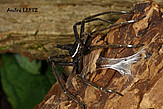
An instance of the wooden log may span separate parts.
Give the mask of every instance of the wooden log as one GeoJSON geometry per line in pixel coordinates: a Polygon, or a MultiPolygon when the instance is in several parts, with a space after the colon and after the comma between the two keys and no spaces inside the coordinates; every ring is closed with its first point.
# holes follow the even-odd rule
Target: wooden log
{"type": "MultiPolygon", "coordinates": [[[[145,1],[143,2],[137,3],[133,6],[133,10],[134,14],[126,15],[122,16],[116,23],[125,21],[138,19],[144,16],[144,18],[139,21],[134,23],[116,27],[109,30],[108,31],[107,35],[97,34],[92,42],[92,45],[101,45],[106,43],[113,44],[131,44],[133,45],[144,44],[144,46],[137,48],[120,48],[98,49],[93,51],[88,55],[84,57],[83,64],[83,74],[87,80],[99,85],[110,89],[115,90],[123,94],[125,96],[120,96],[114,93],[106,93],[100,90],[86,84],[79,80],[75,77],[71,80],[73,84],[66,86],[69,91],[74,95],[82,102],[86,105],[86,109],[113,109],[111,108],[120,109],[133,109],[156,108],[162,108],[163,102],[163,90],[162,86],[163,78],[163,50],[162,46],[163,40],[163,11],[161,7],[157,3],[153,1],[145,1]],[[131,74],[122,75],[121,73],[113,69],[99,69],[96,63],[100,57],[109,58],[122,58],[134,55],[134,54],[139,53],[141,54],[139,60],[132,64],[128,67],[131,72],[131,74]],[[145,52],[139,52],[143,50],[145,52]]],[[[43,101],[43,102],[36,106],[35,109],[45,109],[58,108],[63,109],[67,108],[72,109],[79,109],[80,105],[68,98],[65,94],[61,93],[54,93],[61,88],[56,84],[51,89],[43,101]]]]}
{"type": "MultiPolygon", "coordinates": [[[[67,54],[68,52],[56,48],[56,44],[69,44],[74,42],[74,39],[72,27],[75,23],[86,17],[96,13],[108,10],[129,10],[131,5],[133,4],[133,1],[127,1],[119,0],[118,2],[113,0],[109,1],[104,1],[102,2],[98,0],[72,0],[66,1],[68,0],[46,1],[45,0],[35,1],[31,0],[27,2],[28,1],[22,0],[21,2],[17,0],[11,1],[1,0],[0,3],[1,10],[0,11],[0,23],[1,21],[0,30],[0,54],[8,52],[15,53],[19,53],[30,58],[34,58],[44,60],[50,55],[54,55],[67,54]],[[38,8],[38,12],[22,12],[23,8],[38,8]],[[7,12],[8,8],[13,9],[17,8],[22,10],[21,12],[7,12]]],[[[89,28],[89,24],[87,27],[89,28]]]]}

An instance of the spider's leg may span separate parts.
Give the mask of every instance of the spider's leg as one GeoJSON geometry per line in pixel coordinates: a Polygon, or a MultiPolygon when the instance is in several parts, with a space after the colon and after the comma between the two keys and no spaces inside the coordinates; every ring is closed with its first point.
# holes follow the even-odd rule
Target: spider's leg
{"type": "MultiPolygon", "coordinates": [[[[73,66],[75,64],[72,62],[67,62],[61,61],[63,62],[57,61],[55,61],[55,63],[56,65],[63,66],[73,66]]],[[[50,62],[54,62],[54,61],[52,61],[50,62]]]]}
{"type": "Polygon", "coordinates": [[[72,49],[73,45],[73,44],[61,45],[57,44],[57,46],[56,47],[61,49],[70,51],[72,49]]]}
{"type": "Polygon", "coordinates": [[[90,46],[88,49],[92,51],[93,50],[103,48],[137,48],[143,46],[145,44],[135,45],[128,45],[114,44],[108,44],[106,45],[100,45],[90,46]]]}
{"type": "Polygon", "coordinates": [[[94,21],[101,21],[106,23],[113,24],[113,22],[99,18],[93,18],[91,19],[83,19],[81,22],[81,28],[80,33],[80,37],[83,37],[84,30],[85,26],[85,22],[86,23],[94,21]]]}
{"type": "Polygon", "coordinates": [[[110,29],[114,27],[121,26],[128,24],[134,23],[139,21],[146,17],[147,16],[143,16],[142,18],[135,20],[131,20],[123,22],[117,23],[105,28],[100,29],[91,33],[91,35],[97,33],[101,32],[105,30],[110,29]]]}
{"type": "Polygon", "coordinates": [[[60,87],[65,94],[77,103],[81,105],[82,109],[85,109],[85,105],[81,102],[73,95],[70,93],[62,83],[60,79],[59,75],[56,70],[55,65],[55,63],[53,62],[51,63],[53,72],[58,82],[60,87]]]}
{"type": "Polygon", "coordinates": [[[120,11],[108,11],[104,12],[92,15],[92,16],[87,17],[84,19],[82,20],[86,20],[94,18],[98,16],[104,15],[107,14],[112,14],[110,13],[117,14],[131,14],[133,12],[120,11]]]}
{"type": "MultiPolygon", "coordinates": [[[[51,63],[54,62],[56,65],[61,66],[74,66],[74,63],[72,62],[67,61],[63,61],[64,58],[70,55],[60,55],[58,56],[50,56],[48,60],[48,62],[52,67],[51,63]]],[[[59,75],[61,79],[65,81],[66,83],[68,74],[64,72],[62,74],[64,75],[59,75]]]]}
{"type": "Polygon", "coordinates": [[[78,78],[83,82],[88,85],[92,86],[97,89],[101,90],[107,93],[107,92],[114,93],[119,94],[117,95],[124,96],[122,94],[114,90],[113,90],[103,87],[91,82],[84,78],[79,75],[77,75],[77,79],[78,78]]]}
{"type": "Polygon", "coordinates": [[[81,27],[80,36],[84,33],[84,29],[85,23],[99,20],[107,23],[114,24],[110,21],[105,20],[98,18],[94,18],[96,17],[107,14],[115,13],[120,14],[129,14],[132,12],[120,11],[107,11],[105,12],[100,13],[96,14],[95,14],[91,16],[84,18],[81,23],[81,27]]]}
{"type": "Polygon", "coordinates": [[[75,23],[73,27],[74,33],[76,40],[80,39],[79,38],[79,34],[77,30],[77,26],[80,25],[81,25],[80,36],[81,39],[81,35],[82,36],[84,32],[85,24],[86,23],[94,21],[101,21],[111,24],[113,24],[113,22],[109,21],[99,18],[93,18],[91,19],[85,19],[79,22],[75,23]]]}
{"type": "Polygon", "coordinates": [[[56,56],[50,56],[48,62],[49,60],[49,63],[53,62],[57,65],[64,66],[74,66],[74,63],[72,62],[67,61],[63,61],[64,58],[70,56],[68,55],[60,55],[56,56]]]}

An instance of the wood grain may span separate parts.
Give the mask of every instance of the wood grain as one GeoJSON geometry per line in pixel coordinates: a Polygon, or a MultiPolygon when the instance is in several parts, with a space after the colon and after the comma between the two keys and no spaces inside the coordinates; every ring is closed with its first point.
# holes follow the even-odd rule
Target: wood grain
{"type": "MultiPolygon", "coordinates": [[[[19,53],[23,55],[32,59],[37,59],[46,60],[49,55],[53,55],[68,54],[68,52],[56,48],[56,44],[69,44],[74,42],[74,39],[72,26],[77,22],[90,15],[108,10],[124,10],[126,11],[132,9],[132,4],[137,1],[119,0],[118,1],[112,0],[101,1],[97,0],[65,0],[49,1],[43,0],[35,1],[31,0],[27,2],[26,0],[12,0],[8,1],[4,0],[0,0],[0,23],[1,21],[0,30],[0,54],[8,52],[15,53],[19,53]],[[7,8],[13,9],[18,8],[16,9],[29,8],[38,8],[38,12],[31,12],[27,13],[25,12],[18,13],[20,12],[7,12],[7,8]]],[[[117,16],[109,16],[110,19],[114,18],[117,16]]],[[[86,30],[89,30],[90,25],[89,23],[86,30]]],[[[161,4],[162,2],[158,0],[161,4]]]]}

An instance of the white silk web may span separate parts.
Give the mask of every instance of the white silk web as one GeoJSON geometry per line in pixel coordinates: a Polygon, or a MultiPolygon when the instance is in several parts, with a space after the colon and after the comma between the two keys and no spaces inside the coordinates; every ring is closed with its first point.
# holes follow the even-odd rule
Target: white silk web
{"type": "Polygon", "coordinates": [[[131,72],[131,68],[130,70],[131,65],[136,63],[141,60],[143,55],[141,54],[145,53],[145,51],[143,48],[142,50],[135,54],[127,57],[121,58],[112,59],[114,58],[107,58],[101,57],[97,60],[101,62],[99,63],[106,63],[102,65],[99,65],[102,67],[99,69],[105,69],[110,68],[118,71],[118,73],[119,71],[121,75],[127,75],[125,74],[132,75],[131,72]]]}

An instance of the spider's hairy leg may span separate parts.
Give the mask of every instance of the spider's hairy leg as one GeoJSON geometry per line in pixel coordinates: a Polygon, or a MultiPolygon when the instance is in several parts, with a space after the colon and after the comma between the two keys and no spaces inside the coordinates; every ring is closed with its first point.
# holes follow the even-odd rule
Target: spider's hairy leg
{"type": "Polygon", "coordinates": [[[67,51],[71,50],[71,49],[73,46],[73,44],[62,45],[58,44],[57,45],[56,47],[64,50],[69,50],[67,51]]]}
{"type": "Polygon", "coordinates": [[[77,79],[78,78],[83,82],[88,85],[92,86],[97,89],[104,91],[105,93],[110,92],[111,93],[115,93],[121,96],[124,96],[122,94],[114,90],[113,90],[103,87],[91,82],[79,75],[77,75],[77,79]]]}
{"type": "Polygon", "coordinates": [[[104,12],[96,14],[93,15],[85,18],[84,20],[86,20],[94,18],[98,16],[104,15],[107,14],[130,14],[134,12],[119,11],[107,11],[105,12],[104,12]]]}
{"type": "Polygon", "coordinates": [[[81,37],[85,36],[82,34],[86,33],[84,32],[85,26],[86,23],[96,21],[101,21],[109,24],[113,24],[113,22],[99,18],[93,18],[91,19],[83,19],[81,22],[81,28],[80,33],[80,37],[81,37]]]}
{"type": "Polygon", "coordinates": [[[147,16],[143,16],[143,17],[139,19],[126,21],[114,24],[108,27],[100,29],[91,33],[91,35],[97,33],[101,32],[105,30],[110,29],[114,27],[121,26],[133,23],[137,22],[141,20],[147,16]]]}
{"type": "MultiPolygon", "coordinates": [[[[52,66],[52,62],[54,62],[56,65],[61,66],[74,66],[74,63],[72,62],[66,61],[62,61],[66,58],[64,57],[68,57],[70,55],[60,55],[58,56],[50,56],[47,61],[48,62],[50,66],[52,66]]],[[[70,75],[67,73],[63,72],[61,76],[59,73],[59,77],[66,82],[67,81],[67,77],[70,75]]]]}
{"type": "Polygon", "coordinates": [[[64,58],[70,56],[68,55],[59,55],[57,56],[50,56],[48,60],[49,63],[53,62],[57,65],[64,66],[73,66],[75,64],[73,62],[65,61],[63,61],[64,58]]]}
{"type": "Polygon", "coordinates": [[[81,38],[84,32],[85,24],[86,23],[88,23],[94,21],[101,21],[111,24],[113,24],[113,22],[109,21],[99,18],[93,18],[91,19],[84,19],[81,21],[74,24],[73,28],[74,32],[74,37],[75,35],[76,40],[80,40],[78,39],[81,38]],[[77,28],[78,25],[81,25],[80,36],[79,38],[79,34],[77,28]]]}
{"type": "Polygon", "coordinates": [[[114,44],[109,44],[105,45],[100,45],[90,46],[88,49],[92,51],[93,50],[103,48],[137,48],[143,46],[144,46],[144,44],[136,45],[128,45],[114,44]]]}
{"type": "Polygon", "coordinates": [[[84,29],[85,23],[95,21],[101,21],[111,24],[113,24],[113,22],[101,19],[102,18],[94,18],[96,17],[107,14],[112,14],[110,13],[115,14],[130,14],[133,12],[119,11],[107,11],[105,12],[104,12],[96,14],[93,15],[85,18],[81,21],[81,27],[80,36],[82,37],[83,32],[84,34],[84,29]]]}
{"type": "Polygon", "coordinates": [[[82,109],[85,109],[85,105],[81,102],[73,95],[67,90],[65,86],[61,81],[59,74],[58,75],[57,71],[55,67],[55,63],[49,59],[50,63],[51,61],[52,70],[55,76],[55,78],[56,78],[59,85],[61,89],[64,93],[65,94],[77,103],[81,105],[82,109]]]}

